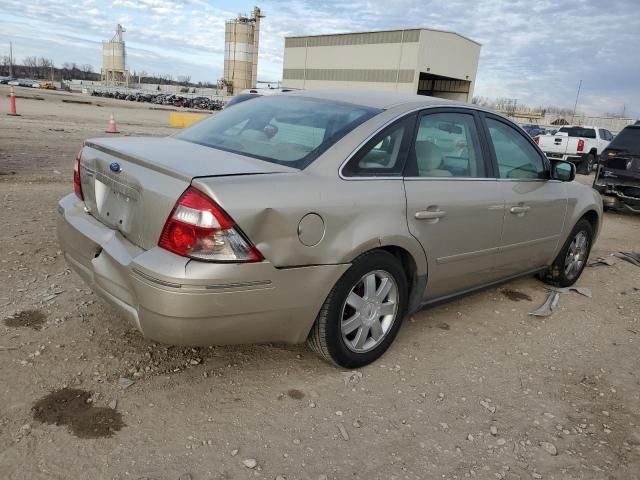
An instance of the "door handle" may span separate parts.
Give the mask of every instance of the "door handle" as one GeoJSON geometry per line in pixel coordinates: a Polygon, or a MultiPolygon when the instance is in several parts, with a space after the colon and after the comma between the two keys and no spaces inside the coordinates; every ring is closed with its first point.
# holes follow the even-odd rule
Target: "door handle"
{"type": "Polygon", "coordinates": [[[439,219],[440,218],[444,217],[447,213],[445,211],[437,210],[431,211],[433,210],[425,210],[423,211],[419,211],[415,213],[415,218],[419,220],[439,219]]]}
{"type": "Polygon", "coordinates": [[[510,213],[515,214],[524,214],[531,209],[530,208],[529,206],[514,206],[510,208],[510,213]]]}

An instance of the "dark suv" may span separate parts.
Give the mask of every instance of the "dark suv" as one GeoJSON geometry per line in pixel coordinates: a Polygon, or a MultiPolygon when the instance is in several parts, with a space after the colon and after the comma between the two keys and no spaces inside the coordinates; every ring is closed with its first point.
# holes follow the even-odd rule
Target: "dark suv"
{"type": "Polygon", "coordinates": [[[599,164],[594,182],[594,188],[601,193],[604,207],[619,210],[626,210],[640,213],[640,124],[636,123],[635,125],[626,127],[621,131],[601,154],[599,164]]]}

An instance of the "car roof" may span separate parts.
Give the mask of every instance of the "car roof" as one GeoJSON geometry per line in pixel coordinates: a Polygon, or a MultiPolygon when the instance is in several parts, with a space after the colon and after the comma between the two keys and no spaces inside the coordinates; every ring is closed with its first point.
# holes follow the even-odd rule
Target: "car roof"
{"type": "Polygon", "coordinates": [[[287,96],[299,96],[324,100],[349,103],[372,108],[383,109],[387,109],[404,104],[423,104],[424,106],[451,105],[455,105],[468,106],[468,104],[445,99],[414,94],[406,94],[394,92],[372,91],[338,90],[298,90],[286,93],[287,96]]]}

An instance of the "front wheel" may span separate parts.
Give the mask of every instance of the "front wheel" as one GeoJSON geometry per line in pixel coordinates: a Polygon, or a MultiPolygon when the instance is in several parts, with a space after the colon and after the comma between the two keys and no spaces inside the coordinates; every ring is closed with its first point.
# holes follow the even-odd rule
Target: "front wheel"
{"type": "Polygon", "coordinates": [[[558,255],[548,270],[543,274],[542,278],[545,283],[560,287],[567,287],[573,285],[580,276],[585,267],[591,249],[593,236],[593,230],[591,224],[584,218],[578,221],[558,255]]]}
{"type": "Polygon", "coordinates": [[[399,261],[388,252],[377,250],[362,255],[355,260],[352,265],[336,284],[325,301],[310,332],[307,342],[310,348],[330,362],[345,368],[357,368],[373,362],[387,350],[397,334],[406,311],[407,299],[407,279],[399,261]]]}

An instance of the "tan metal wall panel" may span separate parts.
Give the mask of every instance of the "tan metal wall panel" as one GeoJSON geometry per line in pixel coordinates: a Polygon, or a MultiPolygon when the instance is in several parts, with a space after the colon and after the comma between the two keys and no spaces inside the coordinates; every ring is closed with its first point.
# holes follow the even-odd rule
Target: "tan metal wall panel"
{"type": "Polygon", "coordinates": [[[330,35],[325,35],[305,37],[291,37],[285,38],[285,48],[308,47],[339,46],[375,44],[396,43],[410,43],[419,41],[420,30],[398,30],[394,31],[372,32],[361,33],[330,35]]]}
{"type": "MultiPolygon", "coordinates": [[[[366,70],[362,69],[306,69],[306,80],[327,81],[360,82],[387,83],[409,83],[413,82],[415,70],[392,70],[370,69],[366,70]]],[[[288,80],[288,79],[295,80],[305,79],[305,69],[285,69],[283,72],[283,79],[288,80]]]]}

